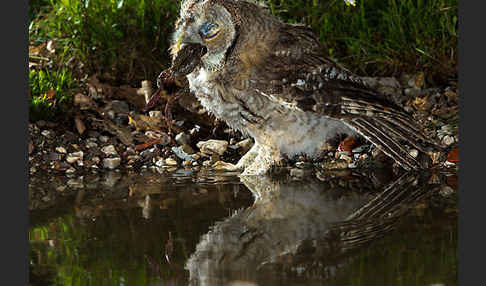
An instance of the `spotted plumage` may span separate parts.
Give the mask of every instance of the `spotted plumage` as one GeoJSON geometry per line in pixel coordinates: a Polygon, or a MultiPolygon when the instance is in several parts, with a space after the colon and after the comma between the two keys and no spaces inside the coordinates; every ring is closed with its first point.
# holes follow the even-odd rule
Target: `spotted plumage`
{"type": "Polygon", "coordinates": [[[420,168],[420,164],[401,143],[405,142],[425,152],[425,143],[430,142],[410,116],[373,89],[366,86],[359,77],[337,65],[323,54],[324,48],[312,30],[306,26],[286,24],[270,14],[269,9],[249,1],[239,0],[183,0],[170,50],[175,64],[173,71],[187,76],[190,89],[209,113],[225,121],[230,126],[255,139],[255,145],[238,163],[234,169],[244,169],[244,174],[263,174],[280,161],[282,154],[290,156],[302,153],[314,155],[327,140],[339,133],[361,134],[408,170],[420,168]]]}

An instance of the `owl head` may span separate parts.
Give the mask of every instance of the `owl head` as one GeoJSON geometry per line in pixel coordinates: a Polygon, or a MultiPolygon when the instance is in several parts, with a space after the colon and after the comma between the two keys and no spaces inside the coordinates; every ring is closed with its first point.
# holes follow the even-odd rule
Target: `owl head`
{"type": "MultiPolygon", "coordinates": [[[[244,16],[249,13],[253,17],[257,17],[261,12],[261,7],[248,1],[240,0],[184,0],[181,4],[180,14],[175,27],[175,31],[172,36],[171,45],[170,50],[173,62],[178,58],[183,58],[187,55],[194,55],[199,53],[192,52],[188,52],[189,49],[204,49],[204,55],[200,58],[200,62],[207,70],[218,70],[222,68],[228,56],[238,39],[246,36],[243,31],[248,31],[251,24],[247,22],[249,17],[244,16]]],[[[195,60],[185,59],[181,62],[192,63],[193,67],[195,60]]]]}

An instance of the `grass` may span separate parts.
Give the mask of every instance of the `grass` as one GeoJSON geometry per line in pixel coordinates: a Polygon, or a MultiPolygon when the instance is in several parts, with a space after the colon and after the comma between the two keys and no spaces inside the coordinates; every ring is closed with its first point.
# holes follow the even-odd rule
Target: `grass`
{"type": "Polygon", "coordinates": [[[359,74],[375,76],[398,76],[402,73],[413,73],[419,71],[425,71],[429,78],[438,84],[457,78],[457,30],[458,0],[437,0],[433,1],[417,0],[366,0],[356,1],[356,6],[349,6],[340,0],[319,1],[313,0],[266,0],[273,12],[289,22],[302,22],[312,27],[320,36],[321,41],[327,44],[329,55],[359,74]]]}
{"type": "Polygon", "coordinates": [[[29,108],[29,119],[32,121],[43,119],[53,119],[69,111],[72,97],[70,90],[75,87],[76,83],[75,83],[71,73],[66,67],[58,71],[38,70],[29,70],[29,90],[31,98],[29,108]]]}
{"type": "MultiPolygon", "coordinates": [[[[425,72],[429,85],[441,85],[457,79],[458,0],[357,0],[355,6],[348,5],[342,0],[261,0],[269,6],[274,14],[291,23],[304,23],[312,27],[320,36],[330,57],[360,75],[375,76],[399,76],[403,73],[425,72]]],[[[52,39],[56,44],[55,69],[70,68],[73,78],[96,74],[100,80],[116,85],[128,84],[136,87],[145,79],[154,80],[159,73],[169,65],[168,40],[178,13],[180,0],[30,0],[29,15],[30,22],[29,29],[30,44],[34,46],[52,39]]]]}

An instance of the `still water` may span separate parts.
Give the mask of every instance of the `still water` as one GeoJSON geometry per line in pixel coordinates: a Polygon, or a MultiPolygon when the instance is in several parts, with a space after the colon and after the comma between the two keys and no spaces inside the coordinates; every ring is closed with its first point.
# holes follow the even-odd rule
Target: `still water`
{"type": "Polygon", "coordinates": [[[457,187],[452,183],[457,177],[450,174],[392,174],[385,172],[362,174],[348,171],[327,173],[311,171],[300,172],[297,178],[285,174],[261,177],[239,177],[234,174],[206,173],[181,170],[174,173],[123,174],[115,172],[71,177],[49,175],[32,177],[29,184],[30,207],[30,283],[34,285],[299,285],[457,285],[457,187]]]}

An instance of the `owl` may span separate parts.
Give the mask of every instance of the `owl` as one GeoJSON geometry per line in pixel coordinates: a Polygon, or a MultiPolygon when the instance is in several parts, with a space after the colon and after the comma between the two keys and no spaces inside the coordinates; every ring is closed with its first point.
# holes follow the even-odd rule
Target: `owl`
{"type": "Polygon", "coordinates": [[[242,170],[244,175],[256,175],[265,173],[279,163],[284,154],[289,157],[300,154],[314,156],[322,149],[325,142],[338,134],[361,135],[379,148],[406,170],[419,169],[423,167],[416,158],[410,155],[405,143],[425,152],[428,144],[434,144],[412,118],[399,107],[386,99],[383,95],[367,86],[361,79],[326,57],[323,46],[314,32],[307,26],[285,23],[270,13],[269,9],[261,4],[243,0],[184,0],[181,4],[180,12],[171,41],[170,51],[172,58],[171,76],[186,77],[191,91],[209,113],[224,121],[232,128],[254,138],[255,144],[236,164],[229,166],[230,170],[242,170]]]}

